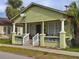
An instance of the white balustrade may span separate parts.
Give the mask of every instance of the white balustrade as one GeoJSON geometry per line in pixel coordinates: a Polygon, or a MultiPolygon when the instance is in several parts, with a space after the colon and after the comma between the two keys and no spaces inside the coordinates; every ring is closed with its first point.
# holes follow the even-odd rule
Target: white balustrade
{"type": "Polygon", "coordinates": [[[29,43],[29,34],[30,33],[26,34],[25,35],[23,38],[23,46],[30,44],[29,43]]]}
{"type": "Polygon", "coordinates": [[[32,38],[33,42],[33,46],[39,46],[39,33],[38,33],[32,38]]]}

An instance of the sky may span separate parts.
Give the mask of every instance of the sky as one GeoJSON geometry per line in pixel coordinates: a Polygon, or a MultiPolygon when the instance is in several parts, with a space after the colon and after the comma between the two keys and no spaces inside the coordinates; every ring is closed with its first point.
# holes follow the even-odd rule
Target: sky
{"type": "MultiPolygon", "coordinates": [[[[23,4],[25,7],[31,3],[32,2],[33,2],[47,6],[60,10],[62,10],[62,11],[66,9],[65,6],[65,5],[69,5],[73,0],[23,0],[23,4]]],[[[5,8],[6,10],[7,3],[6,5],[7,1],[8,0],[0,0],[0,17],[6,17],[5,8]]]]}

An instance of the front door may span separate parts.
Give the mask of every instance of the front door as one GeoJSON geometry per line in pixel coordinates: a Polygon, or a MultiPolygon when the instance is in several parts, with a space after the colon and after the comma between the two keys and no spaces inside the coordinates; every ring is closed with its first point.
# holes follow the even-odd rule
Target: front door
{"type": "Polygon", "coordinates": [[[39,24],[40,25],[36,25],[36,33],[39,33],[40,35],[41,31],[41,25],[39,24]]]}

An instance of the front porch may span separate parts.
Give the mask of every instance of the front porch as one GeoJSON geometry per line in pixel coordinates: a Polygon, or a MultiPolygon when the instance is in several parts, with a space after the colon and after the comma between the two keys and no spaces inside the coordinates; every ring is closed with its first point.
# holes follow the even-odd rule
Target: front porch
{"type": "Polygon", "coordinates": [[[13,23],[13,28],[12,43],[15,44],[22,44],[24,46],[39,46],[46,47],[59,48],[59,47],[62,48],[66,48],[67,47],[66,40],[67,39],[71,39],[69,35],[69,38],[66,34],[64,27],[64,20],[65,22],[64,18],[63,20],[48,21],[37,22],[29,23],[20,23],[22,24],[18,23],[13,23]],[[20,25],[17,25],[18,24],[20,25]]]}

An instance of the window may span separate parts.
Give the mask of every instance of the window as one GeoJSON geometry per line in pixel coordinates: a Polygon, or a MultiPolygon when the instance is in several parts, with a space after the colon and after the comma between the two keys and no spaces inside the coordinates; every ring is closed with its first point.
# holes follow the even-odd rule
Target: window
{"type": "Polygon", "coordinates": [[[59,31],[60,33],[60,27],[61,29],[60,25],[61,27],[60,22],[56,21],[58,22],[52,22],[48,23],[48,34],[54,36],[54,35],[58,35],[59,31]]]}
{"type": "Polygon", "coordinates": [[[17,27],[17,35],[23,35],[23,27],[17,27]]]}

